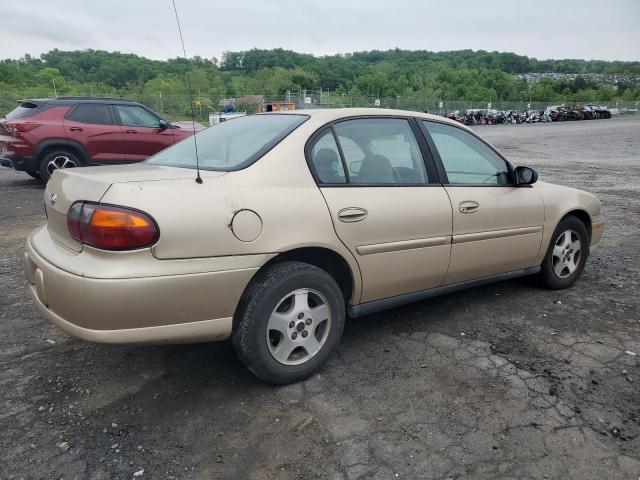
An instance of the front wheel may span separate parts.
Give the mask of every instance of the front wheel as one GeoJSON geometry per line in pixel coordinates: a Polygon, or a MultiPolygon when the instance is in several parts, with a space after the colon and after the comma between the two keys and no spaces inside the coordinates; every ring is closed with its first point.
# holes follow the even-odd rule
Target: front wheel
{"type": "Polygon", "coordinates": [[[541,278],[546,286],[553,289],[562,289],[570,287],[579,278],[587,259],[589,251],[589,242],[587,230],[583,222],[572,216],[568,216],[559,223],[554,232],[546,255],[542,265],[541,278]]]}
{"type": "Polygon", "coordinates": [[[341,290],[333,278],[323,270],[305,263],[288,261],[269,266],[252,280],[241,298],[235,317],[232,338],[234,347],[239,358],[252,372],[264,381],[275,384],[285,384],[300,381],[312,375],[328,358],[339,342],[345,322],[345,304],[341,290]]]}

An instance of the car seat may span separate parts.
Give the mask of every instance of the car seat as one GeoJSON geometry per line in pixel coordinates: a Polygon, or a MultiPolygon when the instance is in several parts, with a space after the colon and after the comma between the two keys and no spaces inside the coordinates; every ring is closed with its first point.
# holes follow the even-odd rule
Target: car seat
{"type": "Polygon", "coordinates": [[[313,161],[317,176],[321,183],[345,183],[345,179],[344,174],[340,174],[341,161],[337,154],[334,150],[327,148],[323,148],[318,150],[314,156],[313,161]]]}
{"type": "Polygon", "coordinates": [[[395,177],[393,168],[388,158],[382,155],[376,154],[367,156],[364,158],[357,178],[354,178],[354,182],[359,183],[375,183],[390,184],[395,183],[395,177]]]}

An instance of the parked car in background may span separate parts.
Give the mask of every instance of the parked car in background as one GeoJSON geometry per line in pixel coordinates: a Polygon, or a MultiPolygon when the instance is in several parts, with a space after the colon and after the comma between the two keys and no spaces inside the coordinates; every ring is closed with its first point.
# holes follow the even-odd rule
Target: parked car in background
{"type": "Polygon", "coordinates": [[[588,192],[538,181],[534,169],[514,165],[470,129],[452,120],[414,112],[374,109],[328,109],[300,112],[259,114],[226,121],[197,134],[198,157],[192,141],[184,141],[137,165],[56,171],[44,192],[48,223],[29,235],[24,265],[35,303],[59,327],[85,340],[113,343],[162,343],[222,340],[231,337],[239,358],[259,377],[271,383],[288,383],[306,378],[324,363],[341,338],[346,315],[353,317],[482,284],[536,273],[549,288],[568,288],[579,278],[590,251],[600,243],[604,224],[599,200],[588,192]]]}
{"type": "Polygon", "coordinates": [[[583,108],[591,112],[592,118],[599,119],[610,119],[612,116],[611,111],[605,107],[592,104],[586,104],[583,108]]]}
{"type": "Polygon", "coordinates": [[[192,134],[191,130],[183,129],[166,121],[143,104],[122,99],[85,97],[55,97],[57,98],[21,100],[17,107],[0,120],[0,156],[6,164],[46,183],[54,170],[74,167],[134,163],[139,162],[192,134]]]}
{"type": "Polygon", "coordinates": [[[175,121],[172,125],[187,131],[193,132],[195,130],[196,133],[208,127],[200,123],[187,120],[182,121],[175,121]]]}

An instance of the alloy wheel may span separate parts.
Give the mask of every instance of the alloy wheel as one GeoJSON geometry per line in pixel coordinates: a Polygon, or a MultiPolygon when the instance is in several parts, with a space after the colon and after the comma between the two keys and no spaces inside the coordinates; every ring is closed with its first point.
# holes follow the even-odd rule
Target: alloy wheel
{"type": "Polygon", "coordinates": [[[48,162],[46,167],[48,176],[51,176],[55,170],[59,169],[68,168],[74,168],[78,166],[74,160],[65,155],[56,156],[48,162]]]}
{"type": "Polygon", "coordinates": [[[577,231],[572,229],[569,229],[560,234],[557,239],[554,246],[552,256],[552,264],[555,275],[560,278],[566,278],[573,274],[578,268],[581,256],[581,241],[577,231]]]}
{"type": "Polygon", "coordinates": [[[332,316],[328,301],[319,291],[311,289],[297,289],[281,299],[271,314],[267,325],[266,340],[269,351],[275,360],[285,365],[299,365],[306,362],[317,354],[326,343],[331,325],[332,316]]]}

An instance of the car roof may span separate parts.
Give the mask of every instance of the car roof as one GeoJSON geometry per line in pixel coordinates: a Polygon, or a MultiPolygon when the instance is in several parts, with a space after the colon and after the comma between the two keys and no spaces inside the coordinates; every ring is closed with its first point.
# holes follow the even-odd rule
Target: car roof
{"type": "Polygon", "coordinates": [[[22,102],[31,102],[41,104],[47,104],[52,103],[62,105],[71,105],[79,103],[100,103],[119,104],[140,105],[139,103],[131,100],[121,98],[103,97],[79,96],[57,96],[59,97],[37,98],[19,100],[22,102]]]}
{"type": "Polygon", "coordinates": [[[374,108],[336,108],[334,109],[323,109],[293,110],[264,113],[260,115],[276,115],[281,114],[296,115],[308,115],[315,120],[327,123],[337,120],[353,117],[413,117],[445,123],[471,130],[460,122],[441,116],[414,111],[392,109],[374,108]]]}

